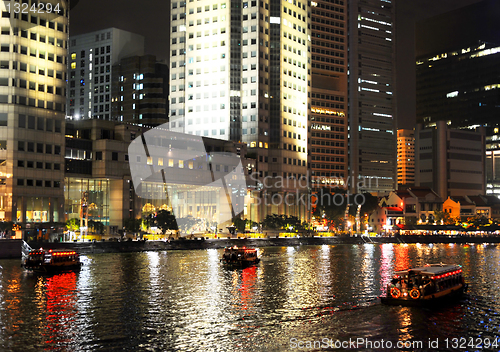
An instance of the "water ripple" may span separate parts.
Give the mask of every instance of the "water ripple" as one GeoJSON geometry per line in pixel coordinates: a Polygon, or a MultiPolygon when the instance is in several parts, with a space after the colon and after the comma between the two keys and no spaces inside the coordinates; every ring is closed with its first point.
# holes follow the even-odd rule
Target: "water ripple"
{"type": "Polygon", "coordinates": [[[363,244],[365,245],[308,246],[259,249],[263,259],[257,267],[229,270],[219,264],[220,250],[106,254],[84,256],[85,265],[80,272],[46,276],[28,274],[20,270],[18,260],[0,260],[0,351],[130,351],[285,351],[292,350],[291,338],[303,341],[342,341],[359,338],[372,340],[411,341],[466,337],[494,339],[500,335],[500,294],[497,289],[500,278],[500,246],[363,244]],[[462,265],[470,290],[463,299],[453,304],[435,309],[392,307],[381,305],[377,297],[384,292],[394,270],[429,262],[454,262],[462,265]]]}

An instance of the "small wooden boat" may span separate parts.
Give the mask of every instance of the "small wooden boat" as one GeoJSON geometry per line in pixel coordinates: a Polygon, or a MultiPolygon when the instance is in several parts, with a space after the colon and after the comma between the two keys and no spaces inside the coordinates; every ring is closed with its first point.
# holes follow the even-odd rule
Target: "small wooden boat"
{"type": "Polygon", "coordinates": [[[222,263],[229,266],[246,267],[256,264],[260,261],[257,254],[257,249],[251,248],[232,246],[234,247],[227,247],[224,249],[224,253],[221,259],[222,263]]]}
{"type": "Polygon", "coordinates": [[[390,284],[387,285],[387,290],[386,294],[380,297],[382,303],[390,305],[402,305],[415,306],[433,304],[446,302],[453,298],[460,298],[467,288],[467,285],[464,280],[461,267],[458,265],[442,264],[433,264],[395,272],[390,284]]]}
{"type": "Polygon", "coordinates": [[[78,270],[81,266],[79,255],[75,251],[67,250],[45,250],[41,248],[37,250],[30,250],[26,256],[22,265],[25,268],[32,271],[44,273],[71,270],[78,270]]]}

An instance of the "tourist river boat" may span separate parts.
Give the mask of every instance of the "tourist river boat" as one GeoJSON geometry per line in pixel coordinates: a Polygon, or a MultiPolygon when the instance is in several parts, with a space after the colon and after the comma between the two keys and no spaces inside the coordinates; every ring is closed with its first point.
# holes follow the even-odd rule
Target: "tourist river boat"
{"type": "Polygon", "coordinates": [[[467,290],[467,285],[464,280],[461,267],[458,265],[442,264],[433,264],[395,272],[390,284],[387,285],[387,294],[380,297],[382,303],[392,305],[405,305],[414,306],[448,302],[449,299],[460,297],[467,290]]]}
{"type": "Polygon", "coordinates": [[[226,265],[241,267],[247,267],[258,263],[260,260],[257,255],[257,249],[251,248],[232,246],[234,247],[225,247],[221,262],[226,265]]]}
{"type": "Polygon", "coordinates": [[[41,248],[40,249],[30,250],[25,257],[22,267],[35,272],[40,272],[44,273],[80,269],[81,265],[79,255],[75,251],[67,250],[45,250],[41,248]]]}

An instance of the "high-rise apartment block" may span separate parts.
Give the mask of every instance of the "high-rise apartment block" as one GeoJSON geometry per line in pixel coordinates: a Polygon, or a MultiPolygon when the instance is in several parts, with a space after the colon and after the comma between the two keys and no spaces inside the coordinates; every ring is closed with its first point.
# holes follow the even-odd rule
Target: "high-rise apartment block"
{"type": "Polygon", "coordinates": [[[254,155],[257,161],[256,170],[261,177],[276,176],[298,179],[307,175],[307,135],[310,76],[310,21],[307,1],[276,2],[272,1],[249,1],[211,0],[202,2],[172,1],[171,19],[170,128],[173,131],[247,143],[249,155],[254,155]]]}
{"type": "MultiPolygon", "coordinates": [[[[1,47],[0,54],[0,220],[17,222],[25,229],[29,227],[29,231],[45,229],[46,223],[64,221],[63,206],[64,154],[62,150],[64,142],[65,105],[69,1],[47,1],[52,4],[51,13],[44,11],[21,13],[15,11],[15,1],[1,1],[0,36],[1,47]]],[[[37,5],[37,1],[25,1],[29,7],[37,5]]]]}
{"type": "Polygon", "coordinates": [[[414,185],[415,181],[415,139],[413,130],[401,129],[397,131],[397,169],[398,185],[409,186],[414,185]]]}
{"type": "Polygon", "coordinates": [[[169,68],[168,64],[164,62],[158,62],[155,56],[151,55],[134,56],[121,59],[120,62],[112,67],[113,74],[112,75],[112,120],[117,121],[130,122],[150,126],[157,126],[168,122],[169,68]]]}
{"type": "MultiPolygon", "coordinates": [[[[69,75],[68,79],[67,114],[70,119],[89,119],[94,118],[108,120],[112,119],[111,106],[111,85],[113,72],[112,67],[124,57],[144,54],[144,37],[133,33],[113,28],[106,29],[70,37],[70,48],[68,52],[68,69],[69,75]]],[[[114,117],[121,121],[121,115],[114,117]]]]}
{"type": "Polygon", "coordinates": [[[384,193],[395,189],[396,181],[396,137],[395,54],[395,1],[387,0],[354,0],[349,2],[349,110],[349,125],[350,175],[353,179],[351,185],[352,190],[384,193]],[[362,189],[356,189],[360,183],[362,189]]]}
{"type": "Polygon", "coordinates": [[[326,187],[344,187],[348,174],[348,145],[347,108],[348,94],[347,85],[348,77],[347,60],[348,56],[347,35],[347,2],[342,0],[330,1],[319,0],[311,2],[311,49],[312,53],[311,68],[312,77],[310,90],[311,98],[311,108],[309,112],[309,146],[311,181],[311,186],[315,189],[326,187]]]}

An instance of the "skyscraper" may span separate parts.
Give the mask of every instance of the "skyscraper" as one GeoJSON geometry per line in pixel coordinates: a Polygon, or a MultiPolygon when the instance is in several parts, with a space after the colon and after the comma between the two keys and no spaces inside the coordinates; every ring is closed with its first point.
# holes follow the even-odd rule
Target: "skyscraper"
{"type": "Polygon", "coordinates": [[[289,2],[259,1],[210,1],[201,2],[172,1],[171,34],[170,129],[174,131],[247,143],[249,155],[254,155],[257,161],[256,168],[259,176],[295,178],[305,177],[307,168],[307,134],[310,76],[310,34],[307,2],[294,0],[289,2]]]}
{"type": "Polygon", "coordinates": [[[396,119],[395,72],[395,2],[390,0],[354,0],[349,2],[349,138],[350,163],[351,189],[356,191],[359,183],[361,187],[358,191],[379,192],[387,192],[395,189],[396,181],[396,119]]]}
{"type": "MultiPolygon", "coordinates": [[[[72,36],[70,38],[68,77],[67,115],[72,119],[86,119],[93,118],[111,120],[111,87],[112,67],[125,57],[144,54],[144,37],[133,33],[113,28],[72,36]]],[[[121,122],[121,116],[115,117],[121,122]]]]}
{"type": "Polygon", "coordinates": [[[155,56],[151,55],[135,56],[124,58],[117,64],[112,67],[112,115],[112,120],[117,121],[130,122],[150,126],[157,126],[168,122],[169,66],[164,62],[158,62],[155,56]]]}
{"type": "Polygon", "coordinates": [[[413,130],[399,129],[397,132],[397,167],[398,185],[410,186],[415,184],[415,139],[413,130]]]}
{"type": "Polygon", "coordinates": [[[416,186],[431,187],[443,200],[450,196],[484,195],[486,187],[485,180],[485,129],[481,127],[475,130],[459,129],[453,129],[448,126],[445,121],[438,121],[435,126],[427,128],[418,123],[415,130],[415,180],[416,186]]]}
{"type": "Polygon", "coordinates": [[[348,166],[347,89],[347,9],[346,2],[342,0],[332,1],[321,1],[311,1],[311,43],[312,56],[311,69],[311,109],[309,113],[309,147],[311,178],[311,184],[312,188],[346,186],[345,181],[348,175],[348,166]]]}
{"type": "Polygon", "coordinates": [[[451,126],[457,128],[478,125],[493,127],[498,124],[499,104],[498,96],[500,68],[498,64],[500,57],[500,45],[498,41],[500,26],[498,19],[500,15],[500,2],[493,0],[485,0],[466,7],[430,18],[417,24],[416,29],[417,63],[416,67],[417,121],[426,124],[438,121],[451,121],[451,126]]]}
{"type": "MultiPolygon", "coordinates": [[[[63,206],[64,152],[64,135],[67,51],[69,3],[64,1],[49,1],[43,11],[20,13],[15,11],[14,2],[2,2],[0,6],[2,14],[0,19],[1,35],[0,68],[0,220],[19,222],[26,229],[26,223],[40,223],[35,226],[30,226],[32,232],[35,227],[41,230],[46,226],[42,223],[64,221],[63,206]],[[48,3],[52,3],[50,14],[48,3]]],[[[28,7],[39,2],[29,1],[28,7]]]]}

